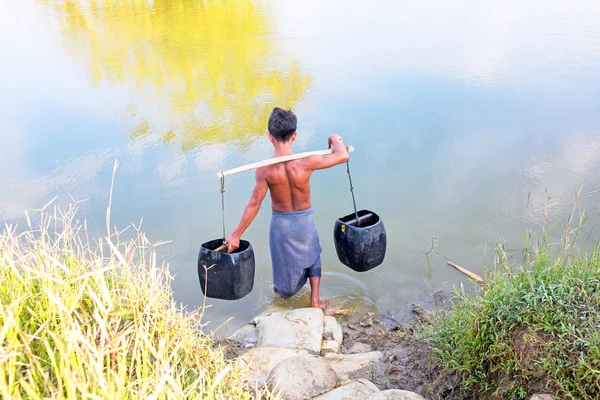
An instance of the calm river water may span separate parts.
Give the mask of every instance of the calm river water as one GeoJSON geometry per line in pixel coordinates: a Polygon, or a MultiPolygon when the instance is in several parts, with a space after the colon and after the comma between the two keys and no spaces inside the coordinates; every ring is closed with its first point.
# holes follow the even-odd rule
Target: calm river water
{"type": "MultiPolygon", "coordinates": [[[[81,218],[87,218],[93,233],[102,235],[113,163],[119,159],[111,220],[121,228],[140,220],[151,241],[171,240],[159,250],[175,275],[172,284],[176,299],[191,309],[203,304],[195,266],[200,243],[221,236],[219,181],[214,173],[271,156],[271,146],[265,135],[268,115],[274,106],[294,108],[300,121],[296,151],[325,149],[329,133],[340,133],[356,150],[351,159],[358,206],[378,212],[387,226],[389,246],[384,264],[366,273],[355,273],[338,262],[333,245],[333,220],[352,211],[352,204],[344,166],[316,173],[313,178],[313,201],[323,248],[323,296],[342,308],[391,311],[402,317],[411,304],[440,289],[449,291],[466,278],[446,265],[445,255],[479,274],[492,260],[493,247],[503,239],[507,249],[520,249],[526,229],[540,230],[545,214],[550,221],[564,220],[573,207],[580,185],[579,205],[587,209],[592,221],[598,217],[600,193],[600,1],[454,1],[384,2],[334,1],[52,0],[3,0],[0,4],[0,222],[22,221],[24,210],[39,207],[58,195],[57,204],[69,204],[69,194],[80,201],[81,218]]],[[[308,305],[307,290],[290,303],[273,297],[268,246],[269,200],[244,237],[254,245],[257,265],[254,291],[239,302],[208,300],[207,329],[215,329],[232,317],[219,331],[224,335],[265,309],[308,305]]],[[[252,172],[227,179],[226,204],[229,231],[235,226],[253,186],[252,172]]]]}

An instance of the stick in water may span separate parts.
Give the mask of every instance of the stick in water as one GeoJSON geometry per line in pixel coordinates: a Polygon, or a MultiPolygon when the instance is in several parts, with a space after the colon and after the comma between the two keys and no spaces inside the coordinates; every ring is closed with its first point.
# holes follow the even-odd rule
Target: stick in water
{"type": "Polygon", "coordinates": [[[451,261],[448,261],[447,264],[455,268],[461,272],[465,274],[474,280],[480,283],[483,283],[484,281],[481,277],[463,268],[451,261]]]}
{"type": "MultiPolygon", "coordinates": [[[[310,156],[317,155],[328,155],[333,153],[333,149],[329,149],[327,150],[313,151],[294,154],[292,155],[277,157],[238,167],[233,169],[222,172],[217,172],[217,176],[220,178],[239,173],[258,168],[283,162],[285,162],[303,158],[310,156]]],[[[348,153],[353,152],[354,148],[351,146],[346,146],[348,153]]]]}

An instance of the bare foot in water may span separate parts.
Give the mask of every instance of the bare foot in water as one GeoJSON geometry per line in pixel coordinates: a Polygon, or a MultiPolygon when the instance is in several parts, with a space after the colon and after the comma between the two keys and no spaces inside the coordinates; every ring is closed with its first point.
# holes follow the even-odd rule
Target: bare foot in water
{"type": "Polygon", "coordinates": [[[320,283],[320,277],[310,277],[309,280],[311,288],[311,306],[314,308],[319,308],[323,309],[325,304],[321,301],[319,293],[320,283]]]}
{"type": "Polygon", "coordinates": [[[324,309],[325,305],[325,304],[321,299],[317,297],[315,298],[311,297],[311,307],[316,308],[324,309]]]}

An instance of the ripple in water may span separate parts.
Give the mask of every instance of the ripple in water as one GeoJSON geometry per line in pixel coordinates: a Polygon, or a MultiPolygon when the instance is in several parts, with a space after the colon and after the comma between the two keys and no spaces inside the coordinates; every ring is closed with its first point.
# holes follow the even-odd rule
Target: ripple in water
{"type": "MultiPolygon", "coordinates": [[[[349,275],[342,272],[323,272],[322,281],[327,283],[321,286],[321,297],[326,305],[326,311],[337,310],[350,310],[353,315],[361,315],[369,311],[376,312],[377,308],[374,294],[369,287],[359,280],[349,275]]],[[[290,298],[284,298],[271,292],[263,291],[262,302],[265,306],[264,312],[271,312],[306,307],[310,307],[310,285],[307,283],[296,295],[290,298]]]]}

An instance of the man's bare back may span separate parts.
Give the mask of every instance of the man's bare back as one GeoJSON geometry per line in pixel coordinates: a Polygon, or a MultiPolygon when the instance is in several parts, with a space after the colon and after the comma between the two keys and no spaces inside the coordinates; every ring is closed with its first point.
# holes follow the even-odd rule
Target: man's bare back
{"type": "Polygon", "coordinates": [[[312,172],[307,166],[304,160],[300,159],[261,168],[256,173],[264,178],[268,186],[271,198],[273,211],[284,212],[304,210],[311,207],[310,188],[310,179],[312,172]]]}

